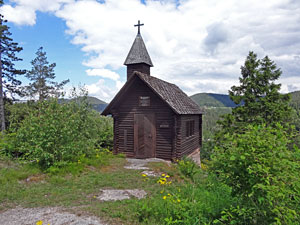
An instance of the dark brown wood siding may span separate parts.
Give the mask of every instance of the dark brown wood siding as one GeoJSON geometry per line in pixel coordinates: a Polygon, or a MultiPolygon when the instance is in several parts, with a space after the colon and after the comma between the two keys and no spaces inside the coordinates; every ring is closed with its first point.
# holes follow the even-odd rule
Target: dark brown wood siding
{"type": "Polygon", "coordinates": [[[199,148],[200,148],[200,144],[199,141],[201,137],[201,130],[199,129],[199,125],[200,119],[199,115],[181,115],[180,118],[180,127],[178,133],[179,133],[178,142],[178,147],[177,154],[179,159],[185,155],[186,155],[190,154],[199,148]],[[187,132],[186,127],[187,129],[187,121],[195,121],[194,124],[194,134],[190,136],[186,137],[187,132]]]}
{"type": "Polygon", "coordinates": [[[127,80],[129,80],[131,76],[132,76],[134,71],[136,71],[150,75],[150,66],[144,63],[140,63],[136,64],[131,64],[127,66],[127,80]]]}
{"type": "Polygon", "coordinates": [[[148,87],[144,83],[138,79],[136,79],[131,87],[133,88],[127,92],[127,95],[122,98],[122,102],[117,103],[118,107],[114,108],[114,111],[118,112],[117,121],[117,126],[114,127],[119,131],[115,131],[115,135],[119,136],[115,138],[118,153],[125,153],[129,157],[135,157],[134,146],[134,114],[141,114],[154,113],[156,120],[155,124],[156,128],[156,150],[155,157],[159,158],[168,159],[172,158],[173,143],[174,134],[173,130],[174,122],[174,114],[170,107],[165,103],[148,87]],[[150,96],[150,106],[139,106],[139,96],[145,97],[150,96]]]}

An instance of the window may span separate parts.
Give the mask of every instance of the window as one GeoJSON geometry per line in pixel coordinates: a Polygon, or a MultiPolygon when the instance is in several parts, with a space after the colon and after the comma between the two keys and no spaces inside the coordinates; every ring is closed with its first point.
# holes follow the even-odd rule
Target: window
{"type": "Polygon", "coordinates": [[[186,121],[186,137],[190,137],[190,136],[194,135],[195,131],[195,121],[193,120],[191,121],[186,121]]]}
{"type": "Polygon", "coordinates": [[[150,106],[150,97],[148,96],[140,96],[139,99],[139,106],[150,106]]]}

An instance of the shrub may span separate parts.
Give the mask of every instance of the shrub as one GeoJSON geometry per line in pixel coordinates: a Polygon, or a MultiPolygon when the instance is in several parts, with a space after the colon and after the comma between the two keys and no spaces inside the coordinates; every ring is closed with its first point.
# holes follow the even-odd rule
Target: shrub
{"type": "Polygon", "coordinates": [[[291,138],[279,124],[275,128],[263,126],[248,126],[243,134],[227,134],[221,146],[215,148],[215,153],[212,159],[212,164],[210,167],[219,177],[223,182],[231,187],[233,196],[238,196],[241,200],[240,204],[231,207],[224,211],[221,219],[217,221],[228,224],[297,224],[300,220],[300,204],[300,181],[299,177],[300,171],[300,154],[299,149],[295,146],[293,151],[289,150],[288,146],[291,138]]]}
{"type": "Polygon", "coordinates": [[[21,125],[23,120],[32,112],[36,110],[37,108],[37,104],[33,101],[29,101],[25,103],[20,103],[8,104],[10,103],[5,104],[6,118],[7,119],[6,123],[7,123],[8,132],[16,132],[16,130],[18,130],[21,125]]]}
{"type": "Polygon", "coordinates": [[[211,176],[207,178],[200,177],[195,183],[187,183],[177,186],[174,184],[168,186],[161,190],[159,194],[155,195],[150,198],[143,200],[139,204],[137,210],[139,221],[148,224],[178,224],[182,225],[191,224],[208,224],[212,223],[214,218],[218,217],[223,209],[229,207],[234,201],[230,194],[230,188],[223,184],[216,181],[215,177],[211,176]]]}
{"type": "Polygon", "coordinates": [[[203,143],[202,144],[200,153],[201,157],[201,161],[204,160],[210,160],[214,150],[214,140],[210,139],[206,139],[208,140],[203,140],[203,143]]]}
{"type": "Polygon", "coordinates": [[[20,127],[16,132],[16,145],[19,153],[25,159],[37,161],[41,167],[46,168],[59,162],[75,162],[83,155],[88,157],[94,154],[95,145],[99,140],[99,133],[101,137],[102,122],[98,122],[104,120],[107,127],[109,122],[98,114],[92,111],[85,102],[71,102],[67,104],[59,104],[57,99],[52,99],[38,103],[37,110],[32,111],[23,121],[20,127]]]}
{"type": "Polygon", "coordinates": [[[178,165],[177,166],[180,172],[186,177],[192,179],[190,180],[194,180],[194,176],[197,172],[197,166],[193,160],[189,158],[185,157],[182,160],[178,161],[178,165]]]}

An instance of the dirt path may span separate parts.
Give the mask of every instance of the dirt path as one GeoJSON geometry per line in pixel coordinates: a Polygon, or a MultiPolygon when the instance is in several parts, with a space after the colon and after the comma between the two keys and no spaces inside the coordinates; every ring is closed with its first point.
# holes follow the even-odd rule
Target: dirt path
{"type": "Polygon", "coordinates": [[[79,213],[78,215],[68,212],[62,208],[54,207],[52,208],[49,207],[45,208],[17,208],[8,210],[0,213],[0,225],[34,225],[39,224],[48,225],[48,224],[53,225],[107,225],[98,219],[100,218],[89,216],[81,216],[79,213]]]}

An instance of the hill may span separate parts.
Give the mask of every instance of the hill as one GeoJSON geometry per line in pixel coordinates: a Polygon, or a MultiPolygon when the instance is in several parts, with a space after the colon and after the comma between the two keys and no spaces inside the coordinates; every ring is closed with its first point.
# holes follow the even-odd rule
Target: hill
{"type": "MultiPolygon", "coordinates": [[[[95,97],[89,96],[87,96],[87,101],[88,101],[90,105],[91,103],[92,108],[101,113],[105,108],[108,104],[105,102],[95,97]]],[[[71,99],[61,99],[58,101],[62,103],[71,101],[71,99]]]]}
{"type": "Polygon", "coordinates": [[[200,93],[196,94],[189,97],[196,102],[201,108],[201,106],[212,107],[230,107],[232,108],[238,106],[230,99],[229,95],[224,94],[206,93],[200,93]]]}
{"type": "MultiPolygon", "coordinates": [[[[233,108],[237,106],[230,98],[229,95],[222,94],[208,93],[200,93],[190,96],[190,98],[196,102],[200,107],[229,107],[233,108]]],[[[290,105],[294,108],[300,108],[300,91],[295,91],[290,93],[291,97],[291,100],[290,105]]]]}

